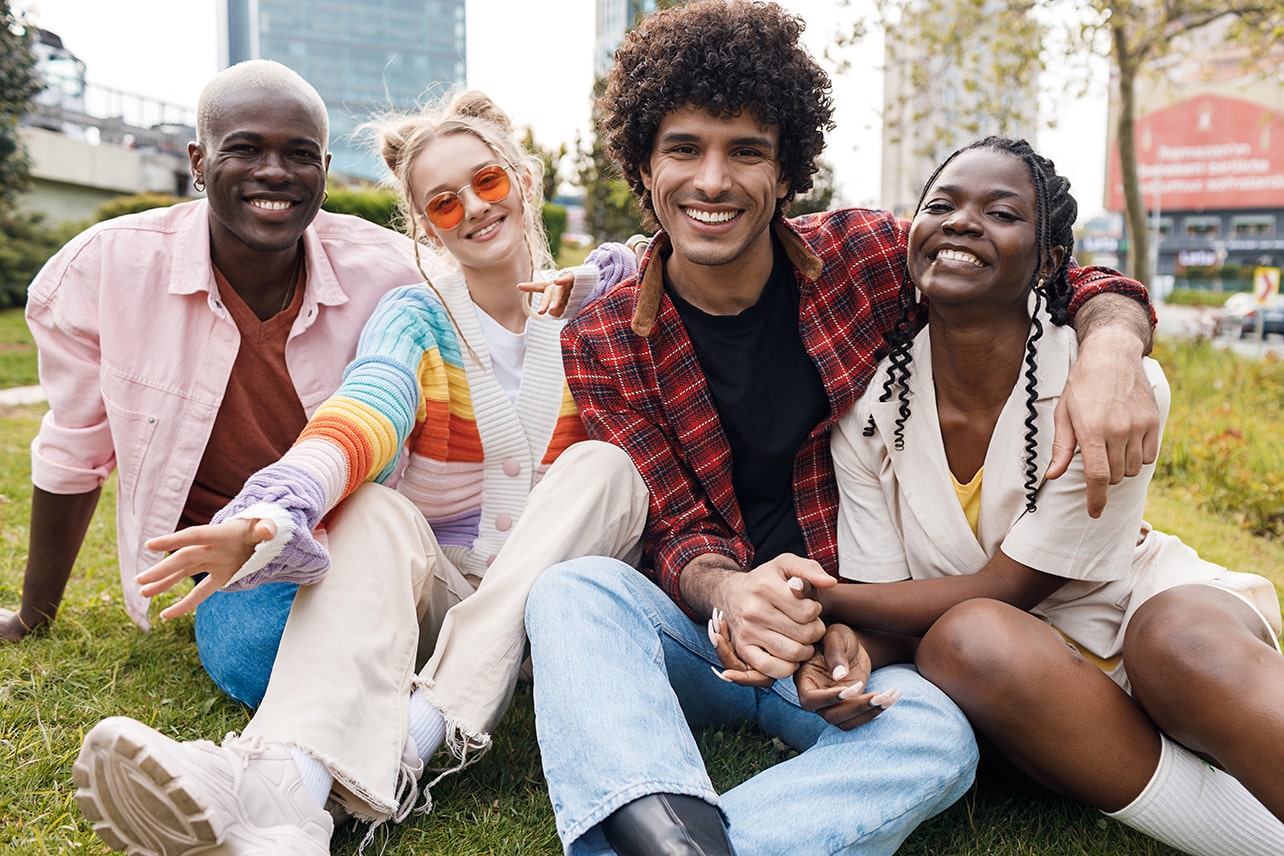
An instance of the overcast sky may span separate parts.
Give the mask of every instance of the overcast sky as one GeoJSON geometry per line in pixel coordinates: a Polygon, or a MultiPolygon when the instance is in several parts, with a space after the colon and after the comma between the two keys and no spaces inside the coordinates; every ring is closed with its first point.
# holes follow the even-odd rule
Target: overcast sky
{"type": "MultiPolygon", "coordinates": [[[[467,65],[468,85],[485,91],[522,126],[530,126],[541,145],[572,144],[577,131],[587,131],[592,72],[594,0],[564,0],[555,7],[526,0],[467,0],[468,48],[467,65]]],[[[216,0],[16,0],[15,7],[28,10],[34,23],[59,34],[67,47],[87,64],[89,82],[192,107],[203,84],[219,70],[216,0]]],[[[833,164],[845,204],[877,204],[879,191],[879,122],[881,41],[875,38],[850,55],[852,70],[834,80],[837,127],[829,136],[826,158],[833,164]]],[[[1072,180],[1086,216],[1099,210],[1104,167],[1105,102],[1099,96],[1079,105],[1057,105],[1062,129],[1040,135],[1040,146],[1072,180]]],[[[859,12],[839,9],[836,0],[784,0],[782,4],[807,20],[806,42],[816,57],[821,57],[836,29],[849,26],[859,12]]],[[[868,5],[868,0],[854,0],[857,9],[868,5]]]]}

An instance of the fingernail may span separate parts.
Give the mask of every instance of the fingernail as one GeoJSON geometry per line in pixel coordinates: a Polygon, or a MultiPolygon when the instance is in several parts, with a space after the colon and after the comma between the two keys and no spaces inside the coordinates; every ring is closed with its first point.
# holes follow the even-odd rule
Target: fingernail
{"type": "Polygon", "coordinates": [[[789,587],[795,591],[800,592],[804,590],[805,586],[805,581],[800,578],[794,577],[788,581],[789,587]]]}
{"type": "Polygon", "coordinates": [[[718,631],[715,624],[715,619],[711,618],[707,624],[707,631],[710,642],[716,647],[718,643],[718,631]]]}
{"type": "Polygon", "coordinates": [[[840,681],[844,679],[849,674],[849,670],[844,664],[840,664],[833,669],[832,676],[833,680],[840,681]]]}
{"type": "Polygon", "coordinates": [[[892,689],[878,694],[870,699],[870,703],[885,709],[890,707],[900,699],[902,694],[899,690],[892,689]]]}
{"type": "Polygon", "coordinates": [[[725,675],[725,673],[720,671],[715,667],[710,666],[711,670],[717,677],[725,682],[732,682],[730,678],[725,675]]]}
{"type": "Polygon", "coordinates": [[[859,694],[864,688],[864,682],[858,682],[849,687],[846,688],[839,693],[839,699],[843,700],[847,700],[859,694]]]}

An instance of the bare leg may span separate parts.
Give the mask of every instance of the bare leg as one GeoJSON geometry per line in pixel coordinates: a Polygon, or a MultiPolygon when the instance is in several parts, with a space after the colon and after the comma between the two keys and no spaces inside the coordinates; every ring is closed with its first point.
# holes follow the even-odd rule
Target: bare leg
{"type": "Polygon", "coordinates": [[[1165,732],[1191,750],[1211,758],[1241,783],[1277,817],[1284,821],[1284,781],[1279,771],[1284,768],[1284,658],[1277,652],[1259,616],[1248,605],[1230,593],[1203,585],[1187,585],[1168,590],[1151,598],[1136,611],[1126,631],[1124,656],[1136,701],[1165,732]]]}
{"type": "Polygon", "coordinates": [[[1160,760],[1160,737],[1153,723],[1118,685],[1071,649],[1054,629],[1028,613],[997,601],[977,599],[956,606],[939,619],[918,647],[917,664],[922,674],[947,693],[959,705],[976,728],[987,736],[1017,768],[1041,785],[1106,811],[1115,811],[1130,803],[1145,788],[1160,760]]]}

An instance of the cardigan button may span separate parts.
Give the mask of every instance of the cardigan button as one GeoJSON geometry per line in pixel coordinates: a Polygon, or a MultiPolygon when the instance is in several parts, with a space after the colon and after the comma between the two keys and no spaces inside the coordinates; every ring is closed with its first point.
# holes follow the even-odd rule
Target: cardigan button
{"type": "Polygon", "coordinates": [[[515,477],[519,475],[521,471],[521,464],[514,458],[510,457],[504,459],[502,463],[503,472],[510,477],[515,477]]]}
{"type": "Polygon", "coordinates": [[[506,512],[502,512],[496,515],[494,522],[496,529],[502,532],[507,531],[513,526],[513,520],[511,515],[506,512]]]}

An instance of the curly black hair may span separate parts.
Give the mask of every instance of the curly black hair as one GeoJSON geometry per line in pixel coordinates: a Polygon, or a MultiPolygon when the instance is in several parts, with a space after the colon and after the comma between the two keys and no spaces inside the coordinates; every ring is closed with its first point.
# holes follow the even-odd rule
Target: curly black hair
{"type": "Polygon", "coordinates": [[[600,131],[608,154],[648,214],[654,217],[654,206],[642,182],[640,168],[649,161],[659,125],[666,115],[685,106],[702,108],[719,117],[732,118],[747,112],[763,125],[780,127],[779,163],[790,192],[777,203],[777,215],[785,213],[793,197],[810,189],[826,131],[833,129],[831,81],[799,41],[805,22],[773,3],[736,0],[695,0],[653,13],[628,34],[616,52],[605,90],[598,102],[600,131]]]}
{"type": "MultiPolygon", "coordinates": [[[[1036,212],[1036,261],[1030,284],[1040,301],[1046,301],[1051,319],[1055,325],[1065,325],[1069,319],[1068,309],[1072,294],[1068,274],[1074,242],[1073,225],[1077,217],[1077,202],[1070,192],[1070,181],[1058,173],[1052,161],[1036,152],[1026,140],[991,136],[973,142],[954,152],[939,165],[925,184],[915,209],[917,213],[941,172],[958,156],[966,151],[985,150],[1006,154],[1024,162],[1030,173],[1035,192],[1036,212]],[[1064,248],[1060,263],[1049,279],[1041,278],[1039,272],[1054,248],[1064,248]]],[[[894,446],[898,451],[904,449],[904,425],[910,414],[908,390],[912,344],[914,336],[913,314],[916,307],[913,283],[906,279],[900,294],[900,317],[887,338],[892,347],[880,401],[889,401],[894,390],[898,390],[899,407],[894,432],[894,446]]],[[[1025,369],[1027,404],[1025,447],[1025,480],[1027,511],[1036,511],[1036,436],[1034,403],[1037,399],[1035,380],[1037,342],[1044,331],[1036,311],[1026,344],[1025,369]]],[[[864,430],[867,437],[873,435],[872,418],[864,430]]]]}

